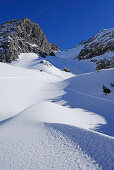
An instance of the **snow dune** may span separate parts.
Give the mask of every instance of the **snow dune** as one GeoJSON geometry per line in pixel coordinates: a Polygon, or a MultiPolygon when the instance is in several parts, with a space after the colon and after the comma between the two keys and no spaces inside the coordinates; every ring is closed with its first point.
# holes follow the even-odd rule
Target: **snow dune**
{"type": "Polygon", "coordinates": [[[114,168],[114,153],[113,155],[114,145],[113,130],[113,119],[114,121],[113,113],[114,107],[113,88],[111,94],[106,96],[101,92],[102,84],[109,86],[109,84],[113,79],[114,69],[107,70],[76,76],[70,73],[66,73],[55,67],[45,60],[42,64],[40,63],[41,59],[34,54],[21,54],[20,59],[12,64],[11,65],[0,63],[0,140],[0,169],[4,170],[21,169],[41,169],[39,170],[52,169],[85,169],[83,170],[92,169],[106,169],[110,170],[114,168]],[[105,134],[98,133],[100,132],[105,134]]]}
{"type": "Polygon", "coordinates": [[[29,113],[25,111],[25,112],[11,119],[3,124],[0,128],[0,139],[1,137],[0,146],[0,169],[4,170],[8,169],[39,169],[43,170],[48,169],[56,169],[54,170],[63,169],[91,169],[100,169],[100,166],[95,161],[82,151],[79,145],[74,143],[59,132],[50,127],[48,127],[44,124],[37,121],[37,112],[34,116],[32,120],[31,118],[31,114],[33,113],[29,113]]]}

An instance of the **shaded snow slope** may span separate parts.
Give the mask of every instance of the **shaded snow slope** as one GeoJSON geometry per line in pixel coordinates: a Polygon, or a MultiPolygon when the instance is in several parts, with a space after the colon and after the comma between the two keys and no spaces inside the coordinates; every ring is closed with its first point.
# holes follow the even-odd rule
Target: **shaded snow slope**
{"type": "Polygon", "coordinates": [[[78,74],[88,73],[91,72],[95,71],[95,64],[91,62],[89,61],[91,60],[81,60],[81,61],[70,58],[67,58],[67,59],[56,56],[57,57],[47,56],[46,59],[48,61],[54,65],[56,67],[62,70],[64,70],[64,68],[69,68],[72,73],[77,75],[78,74]]]}
{"type": "MultiPolygon", "coordinates": [[[[113,82],[113,75],[114,69],[97,71],[96,72],[75,76],[71,73],[67,73],[58,69],[49,62],[47,61],[49,58],[46,58],[46,60],[40,60],[42,59],[33,53],[29,54],[21,54],[20,59],[12,64],[16,66],[23,67],[31,69],[35,71],[34,74],[38,73],[41,78],[40,80],[41,80],[42,80],[44,75],[49,75],[45,78],[45,82],[44,79],[42,84],[41,81],[40,81],[41,85],[45,90],[44,84],[45,84],[47,88],[47,81],[49,85],[50,81],[52,86],[48,86],[49,88],[50,89],[54,91],[56,87],[58,93],[54,99],[52,94],[52,97],[50,92],[50,98],[47,97],[47,99],[54,102],[54,104],[48,103],[47,102],[38,106],[36,104],[35,109],[39,107],[42,113],[40,117],[39,116],[40,121],[52,123],[63,123],[75,126],[92,129],[96,130],[109,135],[114,136],[112,129],[114,128],[113,123],[114,118],[113,116],[114,104],[114,100],[113,89],[114,88],[110,87],[110,83],[113,82]],[[111,94],[107,95],[103,94],[102,89],[102,85],[106,85],[107,87],[111,88],[111,94]],[[67,119],[62,120],[60,115],[63,113],[61,112],[66,113],[67,117],[63,116],[67,119]],[[45,118],[45,112],[41,109],[45,108],[44,105],[46,106],[47,110],[49,110],[47,115],[45,118]],[[58,108],[55,110],[59,110],[59,115],[57,111],[57,116],[50,113],[53,113],[55,108],[58,108]],[[70,120],[69,118],[69,114],[73,116],[70,120]],[[66,106],[68,107],[66,108],[61,106],[61,105],[66,106]],[[39,72],[39,70],[43,70],[43,72],[39,72]],[[50,121],[49,117],[53,118],[50,121]],[[39,62],[43,61],[43,63],[39,62]],[[43,107],[40,106],[43,105],[44,106],[43,107]],[[62,80],[67,79],[64,81],[62,80]],[[106,108],[104,106],[105,104],[106,108]],[[78,117],[78,119],[75,118],[78,117]],[[51,107],[51,112],[50,110],[51,107]],[[74,108],[72,109],[69,108],[74,108]]],[[[50,57],[50,62],[51,61],[52,61],[56,64],[57,57],[50,57]]],[[[38,96],[38,101],[40,101],[39,98],[38,96]]],[[[62,64],[62,60],[60,63],[62,64]]]]}
{"type": "Polygon", "coordinates": [[[34,71],[7,65],[7,64],[0,63],[2,71],[0,74],[1,83],[0,96],[1,100],[0,119],[1,120],[7,119],[15,115],[32,106],[32,111],[31,111],[31,107],[28,111],[33,112],[34,112],[38,113],[38,117],[39,121],[47,122],[52,123],[61,123],[81,127],[88,129],[95,129],[98,125],[99,124],[105,124],[106,122],[104,118],[96,114],[91,112],[87,112],[84,110],[80,108],[80,109],[75,108],[75,109],[70,108],[61,106],[61,105],[65,104],[67,100],[62,100],[57,103],[53,103],[50,101],[54,101],[67,93],[64,90],[64,89],[68,83],[62,83],[63,80],[65,76],[62,77],[53,75],[46,72],[41,72],[38,70],[34,71]],[[3,77],[4,73],[7,69],[7,76],[3,77]],[[17,77],[15,77],[15,72],[17,75],[17,77]]]}
{"type": "Polygon", "coordinates": [[[114,44],[114,40],[113,36],[114,32],[114,28],[111,29],[99,31],[95,36],[91,38],[87,41],[84,41],[78,45],[71,49],[64,50],[60,52],[55,53],[56,57],[47,57],[47,60],[51,62],[58,68],[62,69],[63,71],[64,67],[70,68],[69,69],[75,74],[79,74],[91,72],[95,71],[96,69],[109,68],[114,68],[114,50],[113,48],[114,44]]]}
{"type": "Polygon", "coordinates": [[[83,129],[78,128],[71,126],[59,124],[49,124],[51,125],[46,125],[60,132],[67,138],[71,140],[74,144],[78,144],[85,154],[89,155],[92,158],[98,163],[100,167],[98,168],[99,170],[101,166],[103,170],[107,170],[108,169],[113,170],[114,168],[114,152],[113,154],[114,146],[114,138],[109,137],[92,131],[87,131],[83,129]]]}
{"type": "Polygon", "coordinates": [[[75,74],[79,74],[91,72],[95,71],[96,66],[95,63],[90,62],[90,60],[80,60],[80,61],[77,59],[75,59],[78,55],[83,47],[85,46],[83,45],[77,45],[77,46],[71,49],[66,50],[56,53],[55,52],[56,57],[52,57],[54,58],[48,56],[47,58],[46,56],[46,59],[58,68],[62,69],[63,71],[64,67],[65,67],[70,69],[72,73],[73,72],[75,74]]]}
{"type": "Polygon", "coordinates": [[[67,59],[70,58],[74,59],[77,55],[78,57],[78,55],[83,47],[85,46],[83,45],[77,45],[77,46],[71,49],[64,50],[60,52],[57,52],[56,55],[57,56],[61,58],[62,58],[66,59],[67,57],[67,59]]]}
{"type": "MultiPolygon", "coordinates": [[[[50,56],[46,57],[46,60],[50,62],[58,68],[62,69],[62,71],[65,67],[70,69],[74,74],[82,74],[96,71],[96,67],[97,65],[96,63],[104,59],[109,60],[114,57],[114,52],[108,51],[110,52],[107,52],[102,55],[96,56],[92,59],[89,59],[79,60],[75,58],[74,60],[74,54],[75,52],[70,54],[70,56],[71,57],[67,58],[67,51],[63,51],[63,54],[62,52],[60,53],[56,53],[56,57],[54,57],[50,56]]],[[[68,50],[69,52],[71,51],[69,50],[68,50]]],[[[75,56],[76,58],[76,53],[75,56]]],[[[76,46],[75,48],[77,48],[76,46]]]]}
{"type": "Polygon", "coordinates": [[[109,135],[114,136],[114,131],[111,129],[114,129],[114,122],[113,124],[114,118],[114,88],[112,87],[110,87],[110,83],[113,82],[114,69],[110,69],[108,70],[102,70],[98,72],[89,73],[89,74],[80,75],[76,77],[71,78],[67,80],[65,80],[64,84],[68,83],[67,84],[65,88],[64,86],[64,90],[66,93],[61,96],[59,96],[59,98],[54,99],[54,102],[58,102],[62,100],[65,101],[64,106],[68,106],[71,108],[80,108],[86,110],[84,111],[95,113],[99,115],[100,116],[104,117],[104,118],[106,122],[98,127],[96,130],[109,135]],[[103,84],[111,89],[111,93],[107,95],[102,92],[102,86],[103,84]]]}
{"type": "MultiPolygon", "coordinates": [[[[34,54],[21,54],[21,58],[10,65],[2,63],[0,63],[0,140],[0,169],[4,170],[21,169],[38,169],[42,170],[49,169],[63,169],[67,170],[72,169],[92,170],[95,169],[112,170],[114,167],[114,156],[113,152],[114,148],[114,138],[103,134],[113,135],[113,119],[114,121],[113,113],[114,107],[113,88],[111,88],[111,94],[105,96],[102,91],[102,84],[109,86],[110,82],[113,82],[114,69],[100,71],[76,76],[70,73],[64,72],[52,65],[50,61],[45,61],[49,58],[43,59],[34,54]],[[99,132],[93,132],[98,130],[99,132]],[[104,133],[105,134],[98,133],[100,132],[104,133]],[[39,62],[43,61],[43,63],[39,62]]],[[[58,61],[63,61],[58,58],[58,61]]]]}

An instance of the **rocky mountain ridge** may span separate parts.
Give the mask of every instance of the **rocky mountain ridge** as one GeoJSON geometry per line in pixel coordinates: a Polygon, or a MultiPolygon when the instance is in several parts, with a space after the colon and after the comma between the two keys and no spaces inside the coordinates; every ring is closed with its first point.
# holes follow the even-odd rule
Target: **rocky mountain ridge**
{"type": "Polygon", "coordinates": [[[56,51],[59,51],[59,49],[56,44],[56,46],[52,44],[52,45],[49,43],[46,37],[38,24],[32,22],[27,18],[23,18],[18,20],[13,20],[5,22],[6,23],[1,24],[0,29],[0,61],[3,62],[11,62],[17,59],[20,53],[28,53],[33,52],[43,57],[44,57],[47,55],[54,55],[55,50],[56,51]]]}
{"type": "Polygon", "coordinates": [[[97,70],[104,68],[114,68],[114,55],[113,55],[108,58],[102,58],[102,59],[98,61],[99,60],[95,59],[96,56],[100,56],[105,54],[106,53],[110,52],[114,52],[114,28],[110,28],[112,29],[104,29],[100,31],[94,36],[86,41],[83,41],[79,44],[82,45],[83,45],[83,47],[79,53],[75,58],[80,60],[91,59],[91,62],[95,62],[97,66],[96,65],[96,69],[99,69],[97,70]]]}
{"type": "Polygon", "coordinates": [[[61,51],[57,45],[53,43],[53,44],[49,43],[46,37],[38,24],[32,22],[27,18],[23,18],[21,19],[8,21],[0,25],[0,62],[9,62],[9,63],[18,59],[21,52],[22,53],[35,53],[43,57],[56,55],[66,59],[70,58],[72,59],[76,59],[80,61],[85,60],[89,60],[89,62],[93,62],[96,64],[96,68],[97,70],[107,68],[114,68],[114,28],[108,29],[104,29],[100,31],[94,36],[86,41],[84,40],[72,49],[61,51]],[[59,53],[54,53],[57,52],[59,53]]]}

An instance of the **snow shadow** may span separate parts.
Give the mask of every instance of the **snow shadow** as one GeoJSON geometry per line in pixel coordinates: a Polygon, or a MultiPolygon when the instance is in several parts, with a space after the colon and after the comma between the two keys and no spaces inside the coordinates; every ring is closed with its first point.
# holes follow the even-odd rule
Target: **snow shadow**
{"type": "Polygon", "coordinates": [[[101,125],[103,124],[99,124],[98,127],[99,128],[94,129],[97,131],[111,136],[114,136],[114,130],[113,132],[114,126],[114,102],[103,100],[99,98],[96,98],[84,95],[80,93],[74,91],[76,90],[75,88],[73,92],[72,89],[72,83],[71,83],[74,78],[71,78],[68,80],[69,84],[63,89],[65,93],[66,94],[62,94],[64,95],[58,97],[51,100],[53,102],[59,102],[64,101],[64,104],[61,105],[66,106],[72,108],[80,108],[86,110],[86,111],[95,113],[105,118],[107,124],[101,125]]]}
{"type": "Polygon", "coordinates": [[[0,126],[3,125],[13,119],[15,116],[10,118],[9,118],[2,121],[0,121],[0,126]]]}
{"type": "Polygon", "coordinates": [[[86,154],[96,161],[104,170],[110,169],[110,170],[114,168],[114,153],[113,155],[114,147],[114,142],[112,138],[104,136],[105,135],[100,135],[97,133],[79,128],[67,125],[59,124],[51,123],[53,124],[45,124],[47,127],[52,128],[57,131],[61,132],[67,139],[71,141],[75,144],[80,146],[81,150],[83,150],[85,153],[86,154]]]}

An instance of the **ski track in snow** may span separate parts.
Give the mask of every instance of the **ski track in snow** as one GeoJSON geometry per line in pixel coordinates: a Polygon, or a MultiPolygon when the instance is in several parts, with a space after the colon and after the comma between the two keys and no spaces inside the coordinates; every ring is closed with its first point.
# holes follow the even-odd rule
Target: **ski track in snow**
{"type": "Polygon", "coordinates": [[[72,91],[83,95],[97,99],[106,101],[114,103],[114,101],[102,98],[95,96],[90,95],[79,91],[73,90],[75,89],[67,88],[68,89],[72,91]]]}
{"type": "MultiPolygon", "coordinates": [[[[114,103],[114,101],[112,100],[110,100],[102,98],[88,94],[81,92],[70,88],[66,88],[72,91],[86,96],[94,98],[101,100],[102,100],[114,103]]],[[[31,79],[29,78],[34,79],[35,78],[36,80],[36,77],[0,77],[0,79],[29,79],[27,78],[31,79]]],[[[63,78],[63,80],[64,80],[64,79],[63,78]]]]}

